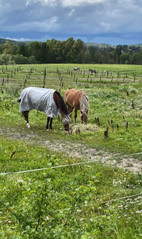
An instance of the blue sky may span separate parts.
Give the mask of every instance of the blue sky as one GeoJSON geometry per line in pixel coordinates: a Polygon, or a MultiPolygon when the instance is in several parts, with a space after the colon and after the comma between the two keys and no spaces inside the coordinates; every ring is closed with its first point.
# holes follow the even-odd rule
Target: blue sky
{"type": "Polygon", "coordinates": [[[113,45],[124,44],[138,44],[142,43],[142,0],[0,0],[0,38],[7,38],[16,40],[41,41],[45,41],[49,39],[66,40],[70,37],[77,39],[81,39],[85,42],[105,43],[113,45]]]}

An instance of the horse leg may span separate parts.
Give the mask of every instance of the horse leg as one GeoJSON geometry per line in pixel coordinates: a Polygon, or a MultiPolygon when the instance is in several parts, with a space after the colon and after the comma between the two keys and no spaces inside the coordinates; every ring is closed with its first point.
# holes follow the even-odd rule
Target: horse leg
{"type": "Polygon", "coordinates": [[[76,123],[77,115],[77,109],[75,109],[75,117],[74,115],[75,119],[75,123],[76,123]]]}
{"type": "Polygon", "coordinates": [[[47,131],[50,129],[52,129],[52,124],[53,118],[48,117],[47,119],[47,123],[46,127],[47,131]],[[49,125],[49,126],[48,127],[48,125],[49,125]]]}
{"type": "Polygon", "coordinates": [[[23,113],[26,123],[27,127],[30,128],[30,126],[28,118],[29,111],[24,111],[23,113]]]}
{"type": "Polygon", "coordinates": [[[47,123],[46,128],[47,132],[49,129],[48,124],[49,126],[50,118],[51,117],[47,117],[47,123]]]}
{"type": "Polygon", "coordinates": [[[53,118],[50,118],[50,129],[52,129],[52,126],[53,118]]]}

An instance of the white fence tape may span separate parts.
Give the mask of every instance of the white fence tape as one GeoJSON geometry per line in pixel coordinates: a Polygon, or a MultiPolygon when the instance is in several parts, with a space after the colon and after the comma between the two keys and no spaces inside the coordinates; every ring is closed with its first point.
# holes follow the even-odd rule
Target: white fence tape
{"type": "Polygon", "coordinates": [[[25,173],[32,172],[41,171],[49,169],[53,169],[60,168],[68,167],[81,165],[93,163],[97,162],[95,161],[86,161],[84,162],[76,163],[64,165],[60,165],[52,167],[44,168],[35,169],[20,171],[14,172],[10,172],[0,173],[0,177],[1,175],[16,174],[25,173]]]}

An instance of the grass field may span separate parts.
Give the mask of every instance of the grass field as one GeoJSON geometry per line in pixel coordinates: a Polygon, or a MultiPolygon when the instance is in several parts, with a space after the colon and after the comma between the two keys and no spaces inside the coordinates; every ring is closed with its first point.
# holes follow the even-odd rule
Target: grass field
{"type": "Polygon", "coordinates": [[[141,205],[142,193],[141,189],[142,121],[142,66],[114,65],[101,65],[49,64],[47,65],[28,65],[0,66],[0,137],[0,182],[1,186],[0,197],[0,238],[21,239],[33,238],[38,239],[57,238],[94,239],[115,238],[119,239],[128,238],[142,238],[141,223],[141,205]],[[24,120],[19,112],[18,98],[22,89],[29,86],[34,86],[58,89],[63,97],[65,92],[69,88],[83,89],[89,98],[90,109],[87,127],[82,127],[78,111],[77,125],[72,121],[70,127],[75,131],[70,135],[65,132],[61,123],[56,118],[53,122],[54,131],[45,132],[46,118],[44,113],[34,110],[30,112],[30,119],[31,128],[27,130],[24,120]],[[1,173],[24,171],[41,168],[47,168],[41,171],[22,173],[10,173],[5,175],[1,173]],[[61,165],[66,165],[80,163],[80,165],[57,168],[61,165]],[[104,132],[109,126],[108,138],[104,138],[104,132]],[[136,163],[139,167],[136,174],[132,173],[136,163]],[[88,69],[95,69],[98,74],[90,74],[88,69]],[[73,67],[81,67],[78,73],[73,72],[73,67]],[[97,154],[97,159],[95,163],[81,164],[96,159],[97,154]],[[100,125],[95,122],[95,117],[99,117],[100,125]],[[109,71],[109,75],[105,75],[103,71],[109,71]],[[127,163],[123,168],[124,158],[127,163]],[[114,166],[121,165],[121,169],[114,166]],[[80,129],[79,134],[75,128],[80,129]]]}

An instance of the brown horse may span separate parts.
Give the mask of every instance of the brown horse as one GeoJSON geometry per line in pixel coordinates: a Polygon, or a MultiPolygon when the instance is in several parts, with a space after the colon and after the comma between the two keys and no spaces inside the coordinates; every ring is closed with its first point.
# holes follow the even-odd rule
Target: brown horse
{"type": "Polygon", "coordinates": [[[65,101],[69,115],[73,110],[74,108],[75,112],[75,122],[76,124],[77,114],[77,110],[80,110],[81,116],[81,122],[85,124],[87,123],[88,117],[89,105],[88,98],[85,93],[82,90],[70,89],[65,92],[65,101]]]}
{"type": "Polygon", "coordinates": [[[29,87],[27,88],[26,88],[22,91],[19,100],[18,98],[18,102],[20,102],[20,112],[22,112],[24,116],[26,123],[27,127],[30,128],[30,126],[28,118],[29,111],[33,109],[37,109],[37,110],[45,112],[45,113],[47,116],[47,120],[46,129],[48,130],[49,128],[52,129],[52,124],[53,118],[57,117],[59,114],[60,113],[61,113],[62,119],[62,124],[63,124],[66,131],[69,131],[69,124],[71,120],[71,119],[68,114],[66,106],[63,99],[58,91],[56,91],[52,89],[41,88],[33,87],[29,87]]]}

